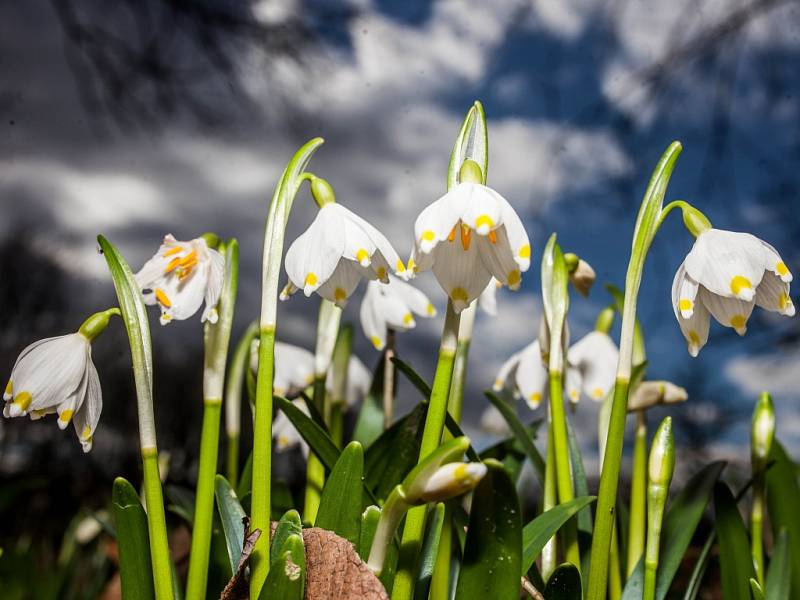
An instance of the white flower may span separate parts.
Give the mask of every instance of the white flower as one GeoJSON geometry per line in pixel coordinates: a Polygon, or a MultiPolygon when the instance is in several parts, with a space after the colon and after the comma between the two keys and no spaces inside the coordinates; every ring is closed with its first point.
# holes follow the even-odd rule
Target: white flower
{"type": "Polygon", "coordinates": [[[513,378],[510,386],[515,396],[521,395],[531,409],[536,409],[539,405],[548,395],[548,372],[542,360],[539,342],[536,340],[520,351],[512,355],[501,367],[494,382],[493,389],[500,392],[509,382],[513,378]]]}
{"type": "Polygon", "coordinates": [[[368,282],[366,291],[360,309],[360,320],[364,334],[372,342],[376,349],[381,350],[385,346],[387,330],[405,331],[414,328],[416,324],[414,314],[423,317],[432,317],[436,315],[435,308],[426,295],[411,285],[390,275],[388,284],[372,281],[368,282]]]}
{"type": "Polygon", "coordinates": [[[699,234],[694,245],[675,275],[672,290],[673,307],[682,332],[688,343],[689,354],[696,356],[708,340],[710,314],[724,326],[734,328],[739,335],[745,335],[747,321],[755,304],[771,312],[792,316],[796,312],[788,291],[792,276],[778,253],[772,246],[750,234],[711,229],[699,234]]]}
{"type": "Polygon", "coordinates": [[[521,273],[529,268],[531,250],[529,240],[521,220],[509,203],[493,189],[477,183],[462,182],[424,209],[415,222],[415,245],[409,265],[416,271],[425,271],[432,268],[437,279],[453,303],[454,310],[460,312],[484,291],[493,276],[500,282],[515,290],[520,287],[521,273]],[[478,234],[473,240],[473,232],[478,234]]]}
{"type": "MultiPolygon", "coordinates": [[[[272,430],[272,435],[275,442],[276,452],[284,452],[289,450],[295,446],[300,446],[303,456],[307,458],[309,450],[309,447],[292,423],[286,416],[283,411],[279,411],[274,420],[272,430]]],[[[291,402],[307,416],[311,415],[304,399],[298,398],[291,402]]]]}
{"type": "Polygon", "coordinates": [[[4,417],[15,417],[29,415],[33,421],[51,413],[58,413],[57,424],[62,431],[72,421],[84,452],[91,450],[93,434],[98,423],[102,409],[102,395],[98,375],[91,359],[91,343],[81,332],[66,335],[37,341],[24,349],[15,363],[3,397],[6,402],[3,411],[4,417]]]}
{"type": "Polygon", "coordinates": [[[405,277],[405,266],[386,237],[370,224],[340,204],[332,202],[321,207],[310,227],[293,242],[286,253],[285,266],[289,281],[281,295],[282,301],[301,288],[308,297],[315,291],[322,297],[343,307],[362,277],[388,282],[388,273],[393,270],[400,276],[405,277]]]}
{"type": "Polygon", "coordinates": [[[592,331],[572,345],[569,349],[567,359],[569,366],[566,381],[567,393],[570,401],[575,402],[579,400],[581,391],[588,397],[597,401],[604,400],[614,386],[619,355],[618,348],[608,334],[598,331],[592,331]]]}
{"type": "Polygon", "coordinates": [[[161,311],[160,323],[165,325],[173,320],[184,320],[194,315],[205,300],[205,308],[201,320],[215,323],[217,319],[216,305],[222,290],[224,275],[224,257],[217,251],[208,247],[204,238],[198,238],[188,241],[178,241],[168,233],[156,254],[148,260],[135,276],[137,283],[142,290],[145,303],[149,305],[159,304],[161,311]]]}
{"type": "Polygon", "coordinates": [[[500,411],[491,403],[482,413],[480,419],[480,427],[482,431],[498,437],[506,437],[512,434],[507,422],[500,411]]]}
{"type": "MultiPolygon", "coordinates": [[[[276,340],[274,347],[274,360],[273,391],[275,395],[284,396],[295,394],[305,389],[314,382],[314,355],[306,349],[276,340]]],[[[258,370],[258,362],[259,340],[255,339],[251,346],[251,369],[255,375],[258,370]]]]}
{"type": "Polygon", "coordinates": [[[487,473],[487,468],[483,463],[477,462],[456,462],[443,465],[436,470],[425,483],[419,498],[422,502],[440,502],[462,494],[474,488],[487,473]]]}
{"type": "Polygon", "coordinates": [[[686,401],[688,398],[688,394],[685,388],[676,385],[668,381],[660,380],[653,381],[645,381],[638,385],[629,396],[628,405],[628,411],[643,410],[659,404],[669,404],[686,401]]]}
{"type": "Polygon", "coordinates": [[[496,297],[498,289],[502,288],[502,283],[492,277],[492,279],[483,291],[478,298],[478,306],[487,314],[493,317],[497,315],[497,301],[496,297]]]}
{"type": "MultiPolygon", "coordinates": [[[[363,399],[369,391],[372,381],[372,374],[362,361],[354,355],[351,355],[348,364],[347,385],[345,395],[345,407],[349,408],[355,405],[363,399]]],[[[332,370],[329,370],[327,375],[326,384],[326,389],[328,393],[333,393],[333,383],[332,370]]]]}

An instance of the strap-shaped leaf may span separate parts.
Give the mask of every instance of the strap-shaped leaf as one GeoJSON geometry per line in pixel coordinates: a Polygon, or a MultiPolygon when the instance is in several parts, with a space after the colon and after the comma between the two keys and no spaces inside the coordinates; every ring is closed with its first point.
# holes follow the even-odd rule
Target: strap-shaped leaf
{"type": "MultiPolygon", "coordinates": [[[[665,516],[661,539],[661,549],[656,584],[656,600],[663,600],[666,595],[706,508],[715,485],[726,463],[721,460],[707,465],[689,480],[681,492],[672,502],[665,516]]],[[[642,598],[643,588],[643,564],[640,560],[628,581],[623,592],[622,600],[633,600],[642,598]]]]}
{"type": "Polygon", "coordinates": [[[492,404],[499,410],[512,432],[530,460],[539,478],[540,483],[544,485],[545,462],[535,445],[526,428],[517,417],[514,410],[509,403],[490,390],[484,392],[492,404]]]}
{"type": "Polygon", "coordinates": [[[347,445],[342,452],[324,486],[316,519],[315,526],[332,531],[357,546],[360,538],[360,534],[362,510],[364,457],[363,448],[359,442],[353,441],[347,445]]]}
{"type": "MultiPolygon", "coordinates": [[[[791,596],[791,578],[793,569],[788,532],[783,528],[778,534],[770,562],[766,579],[765,600],[788,600],[791,596]]],[[[795,559],[795,570],[797,567],[795,559]]]]}
{"type": "Polygon", "coordinates": [[[302,537],[302,523],[300,515],[296,510],[293,509],[286,512],[279,520],[271,541],[271,552],[270,559],[272,564],[280,558],[284,543],[292,535],[297,535],[302,537]]]}
{"type": "Polygon", "coordinates": [[[217,506],[221,521],[232,572],[236,572],[240,561],[244,542],[244,519],[246,515],[235,492],[225,478],[221,475],[216,475],[215,482],[215,494],[217,506]]]}
{"type": "Polygon", "coordinates": [[[593,502],[596,498],[592,496],[582,496],[556,506],[540,515],[526,525],[522,532],[522,555],[520,575],[524,576],[532,566],[546,544],[558,531],[565,523],[579,511],[593,502]]]}
{"type": "Polygon", "coordinates": [[[353,439],[360,442],[366,450],[384,432],[384,419],[382,403],[385,358],[387,354],[383,353],[374,370],[370,388],[361,405],[353,434],[353,439]]]}
{"type": "Polygon", "coordinates": [[[380,518],[381,513],[381,509],[375,505],[371,505],[366,508],[361,517],[361,528],[358,547],[357,548],[359,555],[365,563],[368,559],[369,555],[380,518]]]}
{"type": "MultiPolygon", "coordinates": [[[[542,298],[545,316],[550,332],[551,348],[556,348],[565,351],[561,346],[561,336],[569,305],[569,298],[568,289],[569,277],[563,254],[560,247],[557,243],[557,236],[554,232],[548,240],[543,253],[541,272],[542,298]]],[[[551,351],[551,367],[554,356],[551,351]]]]}
{"type": "Polygon", "coordinates": [[[436,563],[443,526],[445,518],[445,507],[444,503],[437,503],[433,508],[427,521],[426,532],[421,551],[417,576],[415,587],[414,597],[419,598],[428,598],[429,591],[434,569],[436,563]]]}
{"type": "MultiPolygon", "coordinates": [[[[588,485],[579,444],[569,418],[567,416],[566,420],[571,466],[576,496],[589,496],[589,491],[588,485]]],[[[588,507],[579,511],[577,518],[577,525],[579,531],[591,534],[592,530],[592,518],[591,511],[588,507]]]]}
{"type": "MultiPolygon", "coordinates": [[[[781,529],[785,529],[788,535],[790,555],[796,566],[800,560],[800,512],[797,508],[797,502],[800,497],[800,489],[797,478],[797,467],[787,454],[783,446],[776,439],[773,444],[770,456],[771,465],[768,469],[766,477],[767,483],[767,504],[773,535],[777,538],[781,529]]],[[[800,598],[800,568],[793,568],[791,576],[791,598],[800,598]]]]}
{"type": "Polygon", "coordinates": [[[406,362],[394,356],[391,360],[395,365],[400,373],[407,377],[408,379],[420,393],[426,401],[430,398],[432,390],[430,385],[406,362]]]}
{"type": "Polygon", "coordinates": [[[131,484],[123,478],[119,477],[114,481],[112,495],[112,505],[118,545],[122,593],[124,597],[146,600],[155,598],[150,557],[149,538],[146,514],[137,493],[131,484]]]}
{"type": "Polygon", "coordinates": [[[302,600],[304,596],[306,575],[306,564],[303,540],[300,535],[291,534],[280,547],[278,559],[273,562],[265,583],[259,595],[259,600],[302,600]]]}
{"type": "Polygon", "coordinates": [[[481,169],[483,182],[485,185],[488,168],[488,136],[485,116],[482,104],[476,100],[467,113],[453,147],[448,168],[447,190],[452,189],[458,182],[459,171],[464,160],[470,159],[476,162],[481,169]]]}
{"type": "Polygon", "coordinates": [[[547,600],[573,600],[582,598],[582,586],[580,573],[576,567],[570,563],[565,563],[558,566],[549,578],[544,591],[544,595],[547,600]]]}
{"type": "Polygon", "coordinates": [[[283,397],[275,396],[274,402],[278,409],[282,411],[320,460],[327,470],[332,470],[339,457],[339,450],[324,430],[291,402],[283,397]]]}
{"type": "Polygon", "coordinates": [[[491,598],[495,600],[515,600],[519,599],[522,549],[522,534],[520,506],[514,483],[502,465],[497,460],[489,459],[484,463],[489,470],[473,492],[472,505],[462,561],[455,593],[456,600],[479,598],[491,598]]]}
{"type": "Polygon", "coordinates": [[[718,481],[714,489],[715,525],[719,544],[721,577],[723,597],[727,600],[750,600],[750,588],[749,581],[755,574],[751,557],[748,536],[744,523],[736,505],[733,495],[727,485],[718,481]]]}

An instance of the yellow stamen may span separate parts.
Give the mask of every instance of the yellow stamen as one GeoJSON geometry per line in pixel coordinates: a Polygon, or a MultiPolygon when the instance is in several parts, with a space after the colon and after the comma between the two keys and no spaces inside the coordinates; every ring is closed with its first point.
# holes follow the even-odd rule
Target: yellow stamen
{"type": "Polygon", "coordinates": [[[520,258],[522,258],[529,259],[531,255],[531,250],[530,245],[527,244],[522,246],[519,250],[518,254],[520,258]]]}
{"type": "Polygon", "coordinates": [[[514,286],[518,284],[521,280],[521,274],[519,270],[515,269],[508,273],[507,280],[509,286],[514,286]]]}
{"type": "Polygon", "coordinates": [[[466,303],[468,299],[467,291],[462,287],[456,287],[452,289],[450,296],[452,300],[459,300],[466,303]]]}
{"type": "Polygon", "coordinates": [[[156,297],[159,303],[166,308],[170,308],[172,305],[170,300],[164,291],[160,288],[156,288],[154,291],[156,297]]]}
{"type": "Polygon", "coordinates": [[[310,272],[306,275],[305,280],[305,286],[315,286],[318,280],[317,275],[312,272],[310,272]]]}
{"type": "Polygon", "coordinates": [[[456,234],[456,227],[454,226],[449,234],[447,239],[450,242],[454,241],[456,234]]]}
{"type": "Polygon", "coordinates": [[[471,238],[471,229],[467,226],[462,224],[461,231],[461,240],[462,246],[465,251],[469,249],[471,238]]]}
{"type": "Polygon", "coordinates": [[[431,230],[428,230],[424,231],[421,237],[422,241],[433,241],[435,238],[435,233],[431,230]]]}
{"type": "Polygon", "coordinates": [[[162,256],[167,257],[172,256],[179,253],[183,251],[183,247],[181,246],[175,246],[167,250],[162,256]]]}
{"type": "Polygon", "coordinates": [[[571,390],[569,394],[571,398],[573,401],[577,401],[579,399],[579,395],[578,391],[573,389],[574,390],[571,390]]]}
{"type": "Polygon", "coordinates": [[[743,329],[746,324],[746,316],[739,314],[732,316],[730,322],[731,326],[737,330],[743,329]]]}
{"type": "Polygon", "coordinates": [[[406,267],[401,259],[398,259],[396,265],[396,271],[401,273],[406,271],[406,267]]]}
{"type": "Polygon", "coordinates": [[[488,215],[484,214],[478,217],[475,222],[475,229],[477,230],[484,226],[488,226],[491,229],[494,225],[493,221],[488,215]]]}
{"type": "Polygon", "coordinates": [[[26,391],[22,391],[14,397],[13,403],[19,407],[21,411],[26,412],[32,401],[32,397],[30,393],[26,391]]]}
{"type": "Polygon", "coordinates": [[[692,310],[693,306],[693,301],[689,299],[685,298],[681,298],[679,301],[679,307],[680,311],[687,311],[692,310]]]}
{"type": "Polygon", "coordinates": [[[340,302],[344,301],[347,297],[346,291],[342,288],[341,287],[337,287],[334,293],[334,297],[336,302],[340,302]]]}
{"type": "Polygon", "coordinates": [[[196,264],[198,259],[197,252],[193,250],[193,251],[182,257],[180,261],[180,265],[185,267],[191,264],[196,264]]]}
{"type": "Polygon", "coordinates": [[[732,292],[736,297],[740,294],[742,290],[747,289],[752,289],[752,284],[749,279],[741,275],[737,275],[731,279],[730,286],[732,292]]]}
{"type": "Polygon", "coordinates": [[[783,277],[789,274],[789,271],[787,266],[784,262],[780,261],[776,264],[776,271],[779,276],[783,277]]]}
{"type": "Polygon", "coordinates": [[[489,232],[487,237],[492,244],[496,244],[497,242],[497,235],[496,230],[493,230],[489,232]]]}
{"type": "Polygon", "coordinates": [[[403,317],[403,321],[405,325],[409,325],[414,321],[413,317],[411,313],[405,313],[403,317]]]}
{"type": "Polygon", "coordinates": [[[599,399],[603,397],[605,395],[603,389],[599,387],[595,387],[592,391],[592,394],[595,399],[599,399]]]}
{"type": "Polygon", "coordinates": [[[356,260],[360,263],[369,262],[370,257],[369,253],[366,249],[362,248],[357,251],[356,256],[356,260]]]}
{"type": "Polygon", "coordinates": [[[174,257],[166,267],[164,271],[164,274],[169,273],[179,266],[181,262],[181,257],[174,257]]]}
{"type": "Polygon", "coordinates": [[[66,409],[59,415],[58,419],[64,423],[69,423],[73,416],[74,412],[74,411],[70,409],[66,409]]]}
{"type": "Polygon", "coordinates": [[[372,336],[370,339],[373,345],[376,349],[380,349],[383,345],[380,339],[376,336],[372,336]]]}
{"type": "Polygon", "coordinates": [[[81,438],[82,437],[84,441],[91,441],[92,437],[92,431],[89,425],[85,425],[81,434],[81,438]]]}

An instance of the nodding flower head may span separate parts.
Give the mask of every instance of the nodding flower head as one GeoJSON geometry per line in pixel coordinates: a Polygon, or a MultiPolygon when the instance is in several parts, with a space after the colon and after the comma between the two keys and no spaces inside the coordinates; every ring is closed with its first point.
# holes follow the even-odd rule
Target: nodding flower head
{"type": "Polygon", "coordinates": [[[792,275],[777,251],[767,243],[749,234],[712,229],[699,233],[691,250],[675,275],[672,290],[673,308],[681,330],[687,341],[689,353],[695,357],[708,340],[710,315],[724,326],[733,328],[740,336],[745,334],[747,321],[755,305],[788,316],[794,316],[795,308],[789,294],[792,275]]]}
{"type": "Polygon", "coordinates": [[[415,315],[422,317],[432,317],[436,315],[436,309],[425,294],[404,281],[390,276],[388,285],[375,281],[369,281],[360,309],[360,320],[364,334],[379,351],[385,346],[387,331],[391,329],[398,331],[405,331],[416,327],[415,315]]]}
{"type": "Polygon", "coordinates": [[[577,402],[582,392],[586,396],[596,401],[604,400],[612,389],[615,381],[619,352],[617,347],[608,334],[598,331],[592,331],[576,342],[569,349],[567,359],[569,366],[567,374],[567,393],[571,402],[577,402]]]}
{"type": "Polygon", "coordinates": [[[415,223],[415,245],[409,265],[414,272],[432,269],[438,281],[451,300],[456,313],[463,310],[484,291],[493,276],[501,283],[515,290],[520,287],[522,273],[529,269],[531,251],[529,239],[520,218],[509,203],[499,193],[484,185],[470,181],[462,181],[422,211],[415,223]]]}
{"type": "MultiPolygon", "coordinates": [[[[304,348],[276,340],[274,350],[273,393],[280,396],[287,396],[301,392],[314,382],[314,354],[304,348]]],[[[259,340],[253,340],[251,347],[251,369],[255,375],[258,371],[258,362],[259,340]]]]}
{"type": "Polygon", "coordinates": [[[548,371],[542,360],[539,342],[536,340],[510,357],[501,367],[492,386],[495,391],[500,391],[508,386],[516,397],[521,396],[531,409],[536,409],[548,396],[548,371]]]}
{"type": "Polygon", "coordinates": [[[301,289],[307,297],[315,292],[343,308],[362,277],[367,279],[388,282],[389,273],[393,271],[401,278],[406,278],[406,267],[386,237],[366,221],[340,204],[331,201],[321,207],[310,227],[293,242],[286,253],[285,266],[289,281],[281,294],[282,301],[301,289]]]}
{"type": "Polygon", "coordinates": [[[156,254],[148,260],[135,276],[137,283],[142,290],[145,303],[149,305],[158,305],[161,310],[160,322],[163,326],[174,320],[184,320],[194,315],[205,301],[205,308],[201,320],[216,323],[217,317],[216,306],[223,287],[225,261],[223,256],[216,250],[208,247],[206,240],[201,237],[188,241],[178,241],[168,233],[156,254]]]}

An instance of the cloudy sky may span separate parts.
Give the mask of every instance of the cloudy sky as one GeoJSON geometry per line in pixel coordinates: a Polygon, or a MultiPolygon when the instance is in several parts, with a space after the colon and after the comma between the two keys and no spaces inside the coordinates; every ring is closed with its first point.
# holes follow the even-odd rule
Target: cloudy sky
{"type": "MultiPolygon", "coordinates": [[[[549,233],[557,231],[563,249],[576,252],[594,265],[600,282],[622,285],[636,211],[652,167],[673,138],[685,145],[667,197],[695,202],[718,227],[752,232],[778,247],[788,265],[800,273],[798,201],[800,146],[800,11],[797,3],[763,0],[649,3],[624,0],[391,2],[387,0],[273,0],[203,3],[199,9],[172,2],[35,0],[0,6],[0,206],[0,239],[8,262],[19,247],[62,273],[65,306],[31,327],[12,323],[14,316],[39,314],[25,309],[26,298],[47,297],[49,289],[27,290],[24,277],[1,283],[9,327],[1,337],[4,372],[30,338],[69,330],[88,312],[112,302],[110,281],[94,240],[100,232],[118,245],[135,269],[153,252],[165,232],[184,239],[209,229],[240,239],[243,260],[237,326],[241,330],[258,311],[260,258],[267,204],[282,168],[298,146],[318,134],[327,140],[309,168],[332,182],[339,200],[381,228],[402,255],[411,250],[413,218],[443,191],[449,153],[463,115],[474,99],[483,101],[490,125],[489,183],[511,201],[525,221],[534,249],[534,262],[519,293],[501,292],[498,318],[479,317],[472,355],[466,418],[472,426],[486,403],[481,394],[505,358],[534,338],[539,311],[538,257],[549,233]]],[[[676,217],[664,227],[652,250],[642,291],[640,317],[647,336],[651,377],[670,379],[691,389],[690,404],[673,410],[687,439],[713,442],[718,453],[733,452],[745,439],[754,397],[763,388],[774,390],[782,439],[800,447],[798,324],[756,311],[745,339],[717,326],[699,359],[688,357],[668,300],[672,276],[692,243],[676,217]]],[[[318,300],[298,296],[280,308],[280,338],[311,347],[318,300]]],[[[398,351],[430,378],[441,322],[438,318],[401,337],[398,351]]],[[[198,323],[189,321],[156,332],[157,359],[199,344],[198,323]]],[[[574,338],[584,334],[609,298],[598,284],[589,300],[573,299],[571,325],[574,338]]],[[[313,218],[315,207],[304,191],[294,206],[287,239],[292,240],[313,218]]],[[[582,406],[575,418],[591,440],[595,407],[582,406]]],[[[417,280],[441,309],[445,300],[432,275],[417,280]]],[[[359,332],[356,351],[370,365],[377,356],[359,332]]],[[[360,295],[357,291],[344,318],[356,321],[360,295]]]]}

